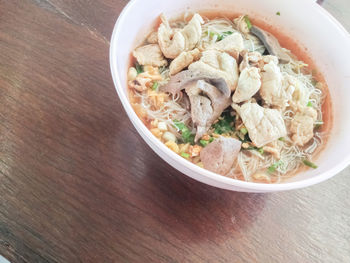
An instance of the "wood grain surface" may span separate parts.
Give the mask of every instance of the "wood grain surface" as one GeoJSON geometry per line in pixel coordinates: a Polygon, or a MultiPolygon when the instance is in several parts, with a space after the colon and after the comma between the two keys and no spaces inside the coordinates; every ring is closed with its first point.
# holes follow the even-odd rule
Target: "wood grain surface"
{"type": "MultiPolygon", "coordinates": [[[[350,262],[350,168],[325,183],[299,191],[269,194],[249,194],[224,191],[197,182],[174,170],[149,149],[131,125],[116,94],[109,71],[109,40],[115,22],[127,0],[0,0],[0,253],[12,262],[350,262]]],[[[326,8],[350,30],[350,8],[347,0],[330,0],[325,3],[326,8]]]]}

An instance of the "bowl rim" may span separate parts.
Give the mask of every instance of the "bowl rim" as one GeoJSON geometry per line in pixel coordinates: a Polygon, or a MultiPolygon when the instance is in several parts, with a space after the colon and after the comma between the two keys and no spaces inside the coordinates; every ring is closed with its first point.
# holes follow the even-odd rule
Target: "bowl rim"
{"type": "MultiPolygon", "coordinates": [[[[116,54],[117,46],[115,43],[118,43],[120,27],[129,11],[140,0],[131,0],[124,8],[120,14],[115,24],[110,41],[109,60],[111,73],[115,88],[125,111],[136,130],[151,148],[151,143],[167,156],[173,161],[203,177],[222,184],[229,187],[237,187],[243,190],[274,192],[298,189],[306,187],[323,182],[345,169],[350,163],[350,153],[342,158],[342,160],[335,166],[322,173],[318,174],[313,177],[294,182],[271,184],[249,182],[223,176],[200,167],[186,160],[168,148],[152,134],[138,117],[131,105],[128,98],[119,87],[126,85],[122,83],[118,75],[116,54]],[[148,140],[148,141],[143,138],[144,135],[148,140]]],[[[304,4],[308,3],[319,10],[338,30],[350,39],[350,35],[344,27],[326,10],[314,2],[306,1],[304,4]]],[[[162,159],[170,164],[173,168],[198,181],[198,179],[181,171],[175,167],[159,153],[155,151],[162,159]]]]}

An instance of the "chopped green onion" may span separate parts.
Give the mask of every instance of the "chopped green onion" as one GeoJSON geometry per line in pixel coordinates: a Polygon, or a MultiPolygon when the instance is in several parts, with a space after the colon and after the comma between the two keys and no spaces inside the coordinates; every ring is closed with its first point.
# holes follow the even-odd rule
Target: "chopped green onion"
{"type": "Polygon", "coordinates": [[[181,131],[182,139],[185,143],[195,144],[194,143],[194,141],[195,135],[191,133],[190,129],[183,123],[178,121],[174,120],[174,126],[180,130],[181,131]]]}
{"type": "Polygon", "coordinates": [[[242,143],[251,142],[251,140],[248,134],[248,133],[244,135],[240,132],[237,132],[236,135],[242,143]]]}
{"type": "Polygon", "coordinates": [[[240,132],[236,133],[236,134],[241,142],[245,142],[245,136],[240,132]]]}
{"type": "Polygon", "coordinates": [[[183,152],[182,151],[181,156],[187,159],[191,156],[187,153],[183,152]]]}
{"type": "Polygon", "coordinates": [[[271,173],[275,172],[277,168],[275,165],[273,165],[268,168],[268,172],[271,173]]]}
{"type": "Polygon", "coordinates": [[[136,67],[137,74],[139,74],[144,72],[143,66],[141,65],[137,62],[135,64],[135,69],[136,67]]]}
{"type": "Polygon", "coordinates": [[[205,140],[200,140],[200,144],[204,147],[206,147],[209,143],[209,141],[205,140]]]}
{"type": "Polygon", "coordinates": [[[210,143],[214,141],[214,138],[212,136],[209,140],[209,144],[210,143]]]}
{"type": "Polygon", "coordinates": [[[224,32],[221,34],[215,32],[209,31],[208,31],[205,33],[210,35],[209,36],[210,38],[214,38],[216,35],[217,37],[216,41],[220,41],[222,40],[229,35],[233,34],[233,32],[232,31],[228,31],[224,32]]]}
{"type": "Polygon", "coordinates": [[[282,14],[279,12],[279,11],[275,14],[279,16],[282,14]]]}
{"type": "Polygon", "coordinates": [[[279,167],[282,165],[282,161],[278,161],[272,165],[268,168],[268,172],[270,173],[274,173],[277,169],[279,167]]]}
{"type": "Polygon", "coordinates": [[[248,132],[249,131],[245,128],[241,128],[240,131],[243,135],[246,135],[248,132]]]}
{"type": "Polygon", "coordinates": [[[284,137],[281,137],[277,140],[282,141],[286,140],[285,139],[284,137]]]}
{"type": "Polygon", "coordinates": [[[218,35],[214,32],[209,31],[209,35],[212,39],[215,35],[218,35]]]}
{"type": "Polygon", "coordinates": [[[174,124],[176,127],[177,128],[181,131],[183,129],[187,128],[185,124],[176,120],[174,120],[174,124]]]}
{"type": "Polygon", "coordinates": [[[220,36],[219,34],[217,40],[220,41],[227,37],[229,35],[233,34],[233,32],[231,31],[225,31],[227,32],[223,32],[220,36]]]}
{"type": "Polygon", "coordinates": [[[159,73],[163,73],[167,68],[166,66],[163,66],[159,67],[159,73]]]}
{"type": "Polygon", "coordinates": [[[319,167],[310,161],[305,159],[306,160],[303,160],[304,165],[308,166],[314,169],[318,168],[319,167]]]}
{"type": "Polygon", "coordinates": [[[246,16],[248,15],[244,16],[244,19],[246,23],[249,30],[252,28],[252,24],[248,16],[246,16]]]}
{"type": "Polygon", "coordinates": [[[307,107],[313,107],[313,105],[311,101],[310,101],[307,103],[307,107]]]}
{"type": "Polygon", "coordinates": [[[192,146],[194,144],[195,134],[191,134],[188,136],[186,136],[185,142],[188,143],[190,143],[192,146]]]}
{"type": "Polygon", "coordinates": [[[249,146],[246,150],[254,150],[258,152],[262,155],[264,154],[264,152],[263,148],[258,148],[253,146],[249,146]]]}
{"type": "Polygon", "coordinates": [[[215,133],[220,134],[230,133],[230,132],[234,131],[234,125],[235,117],[233,116],[231,116],[229,112],[224,112],[219,119],[219,121],[213,125],[213,127],[215,131],[215,133]]]}
{"type": "Polygon", "coordinates": [[[159,83],[158,82],[154,82],[154,84],[152,86],[152,90],[157,90],[159,85],[159,83]]]}

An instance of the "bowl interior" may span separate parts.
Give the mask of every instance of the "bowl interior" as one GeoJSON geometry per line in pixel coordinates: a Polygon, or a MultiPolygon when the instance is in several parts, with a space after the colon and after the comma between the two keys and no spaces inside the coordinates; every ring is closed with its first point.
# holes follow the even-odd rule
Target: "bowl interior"
{"type": "MultiPolygon", "coordinates": [[[[350,90],[348,86],[350,82],[350,52],[346,52],[350,44],[350,37],[344,28],[321,7],[311,1],[297,0],[291,1],[269,0],[262,1],[252,0],[232,0],[222,1],[218,4],[211,0],[173,1],[154,0],[150,1],[134,0],[129,3],[119,18],[114,31],[111,43],[111,68],[117,91],[125,109],[134,125],[141,135],[156,152],[170,156],[172,161],[166,160],[171,164],[185,173],[191,173],[191,166],[183,159],[175,157],[153,138],[134,113],[127,98],[127,72],[129,64],[130,52],[140,43],[156,24],[159,16],[162,12],[170,18],[186,12],[213,10],[227,13],[227,10],[232,10],[232,13],[245,13],[276,27],[297,41],[302,47],[306,47],[310,56],[328,84],[333,108],[333,126],[327,140],[327,145],[317,159],[318,169],[303,172],[281,184],[289,184],[293,189],[291,182],[299,182],[298,187],[303,187],[300,183],[308,181],[308,185],[327,179],[346,167],[349,162],[349,152],[346,146],[350,146],[350,138],[347,134],[350,127],[350,120],[347,116],[350,111],[350,90]],[[178,166],[186,166],[190,171],[185,171],[178,166]],[[281,15],[275,15],[279,11],[281,15]]],[[[214,180],[221,177],[209,172],[214,180]]],[[[278,188],[278,185],[271,185],[269,189],[278,188]]],[[[200,174],[209,173],[201,169],[200,174]]],[[[234,185],[236,180],[230,179],[230,180],[234,185]]],[[[245,186],[254,183],[246,183],[245,186]]]]}

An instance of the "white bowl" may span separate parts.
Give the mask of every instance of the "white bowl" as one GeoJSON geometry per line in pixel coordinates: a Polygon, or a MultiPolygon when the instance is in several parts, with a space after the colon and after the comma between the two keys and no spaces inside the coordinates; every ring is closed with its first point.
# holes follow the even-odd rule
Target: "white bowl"
{"type": "Polygon", "coordinates": [[[126,112],[139,134],[156,153],[172,166],[195,180],[217,187],[230,190],[248,192],[269,192],[289,190],[301,188],[316,184],[330,178],[345,168],[350,162],[350,138],[348,134],[350,130],[350,73],[350,36],[344,28],[327,12],[321,7],[312,1],[298,0],[229,0],[225,1],[199,0],[179,0],[175,1],[153,0],[132,0],[124,9],[120,15],[113,32],[110,48],[110,59],[111,71],[117,92],[126,112]],[[127,95],[127,72],[130,60],[130,53],[140,42],[155,24],[160,13],[164,12],[169,18],[188,10],[193,11],[214,10],[226,12],[231,9],[233,13],[245,13],[251,16],[255,16],[271,25],[278,25],[283,32],[292,36],[303,46],[308,48],[311,57],[325,78],[329,86],[333,107],[334,124],[325,149],[317,159],[318,169],[303,172],[290,179],[279,184],[262,184],[240,181],[222,176],[203,169],[187,161],[170,150],[165,145],[155,138],[136,115],[129,102],[127,95]],[[276,12],[281,12],[280,16],[276,16],[276,12]]]}

